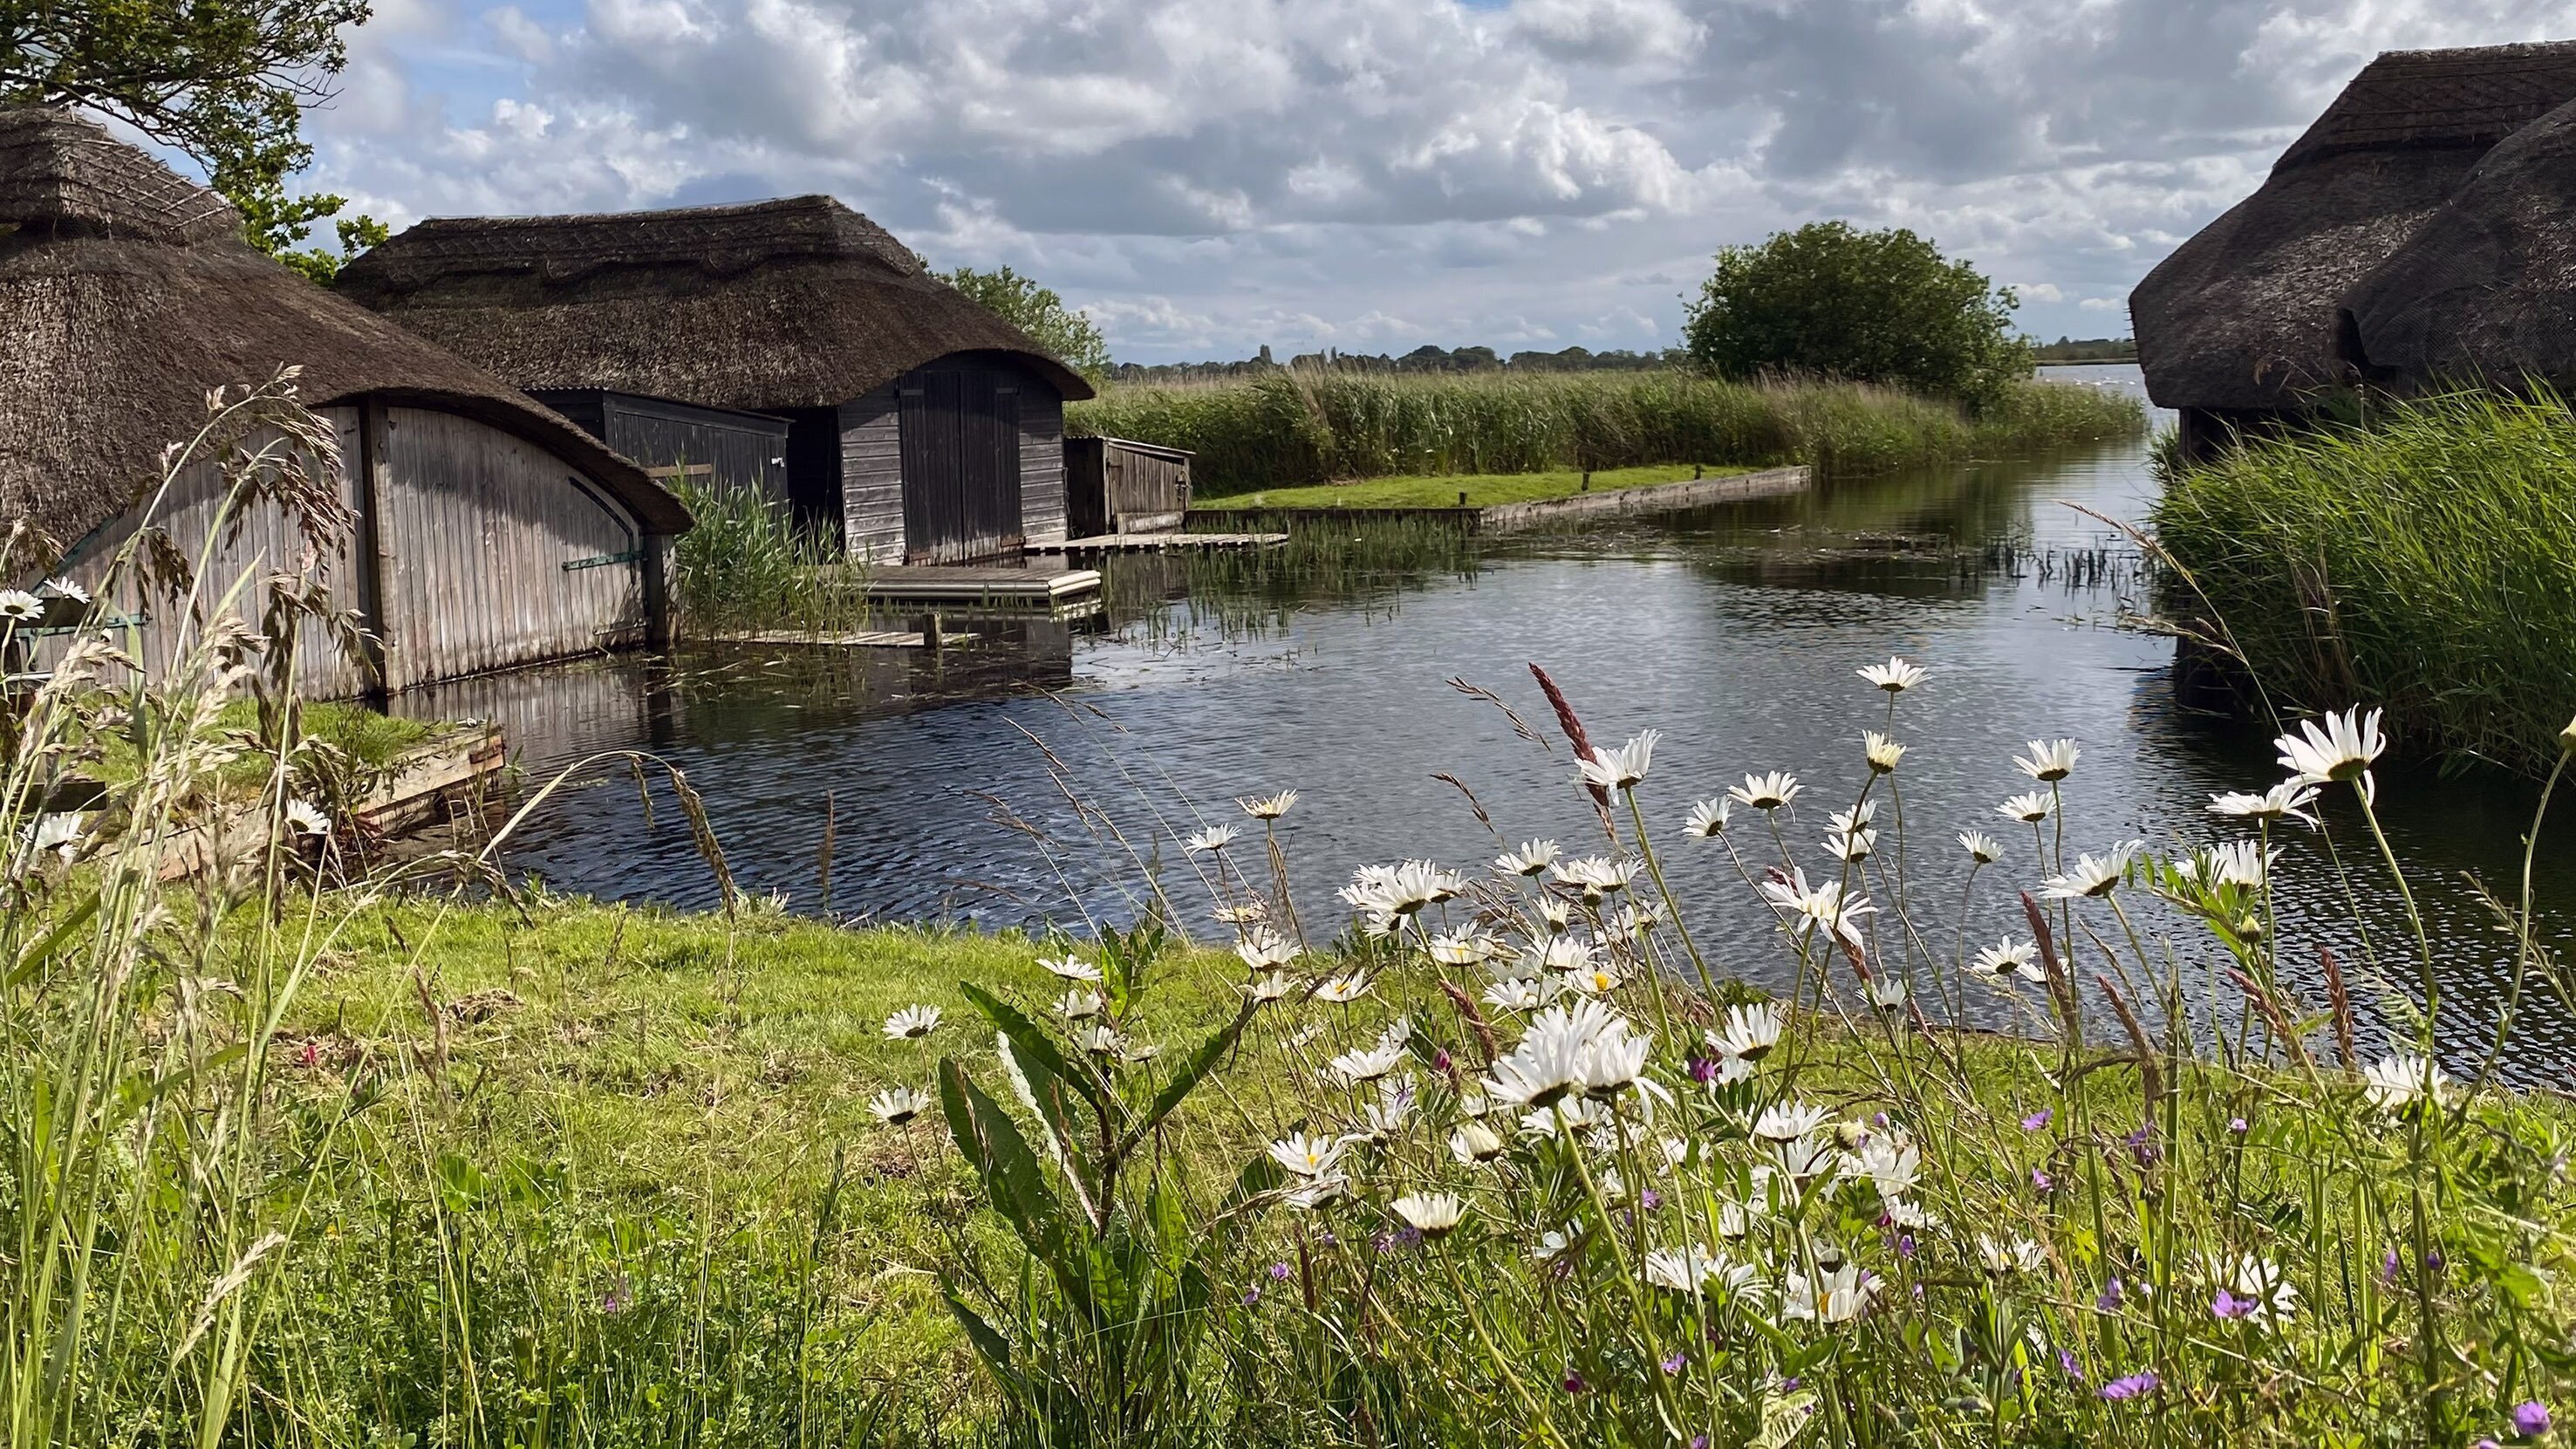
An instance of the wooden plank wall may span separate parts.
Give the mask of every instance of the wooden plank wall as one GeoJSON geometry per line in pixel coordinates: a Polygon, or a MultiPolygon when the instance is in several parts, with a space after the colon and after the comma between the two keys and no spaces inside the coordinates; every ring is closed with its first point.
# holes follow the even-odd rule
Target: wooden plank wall
{"type": "MultiPolygon", "coordinates": [[[[146,522],[159,525],[197,573],[201,616],[211,616],[229,591],[247,576],[249,583],[236,597],[233,611],[257,630],[265,607],[264,577],[274,572],[321,580],[338,609],[355,609],[361,603],[354,536],[327,552],[317,552],[280,505],[262,499],[242,511],[239,532],[215,540],[211,554],[204,551],[223,504],[223,484],[217,463],[208,461],[183,472],[153,518],[130,514],[76,543],[61,572],[99,594],[118,553],[146,522]]],[[[163,676],[198,633],[185,627],[187,605],[157,595],[147,598],[128,573],[104,593],[115,613],[143,621],[128,634],[128,646],[149,673],[163,676]]],[[[344,654],[325,631],[307,621],[298,640],[295,671],[296,687],[310,698],[342,697],[363,692],[367,684],[362,663],[344,654]]],[[[353,406],[319,410],[341,436],[343,502],[356,509],[359,410],[353,406]]],[[[58,637],[45,641],[34,656],[37,668],[51,668],[68,641],[58,637]]],[[[244,445],[256,448],[274,439],[253,438],[244,445]]]]}
{"type": "Polygon", "coordinates": [[[1020,393],[1020,463],[1022,475],[1023,533],[1031,547],[1062,543],[1067,536],[1067,519],[1062,397],[1052,385],[1033,374],[1024,373],[1020,393]]]}
{"type": "Polygon", "coordinates": [[[566,570],[568,562],[642,550],[642,528],[620,505],[553,455],[531,443],[462,416],[403,407],[371,409],[370,425],[382,429],[372,453],[385,624],[387,686],[399,690],[413,684],[642,641],[647,624],[641,562],[566,570]]]}
{"type": "Polygon", "coordinates": [[[661,477],[666,469],[686,466],[698,471],[692,486],[755,490],[782,507],[791,506],[786,464],[787,425],[611,392],[604,399],[606,433],[601,435],[613,450],[661,477]]]}
{"type": "Polygon", "coordinates": [[[1125,447],[1112,440],[1104,446],[1104,490],[1111,529],[1118,532],[1136,531],[1142,520],[1172,520],[1168,526],[1178,526],[1175,516],[1186,512],[1189,496],[1189,464],[1185,461],[1125,447]]]}
{"type": "Polygon", "coordinates": [[[904,551],[901,449],[896,387],[891,384],[840,406],[840,428],[847,555],[857,562],[900,564],[904,551]]]}

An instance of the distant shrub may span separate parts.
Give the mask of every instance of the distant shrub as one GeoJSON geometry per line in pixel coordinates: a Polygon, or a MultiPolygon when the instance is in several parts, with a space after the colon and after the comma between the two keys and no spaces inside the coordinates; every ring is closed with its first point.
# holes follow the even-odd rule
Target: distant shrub
{"type": "Polygon", "coordinates": [[[1904,228],[1864,232],[1837,220],[1774,235],[1760,245],[1724,247],[1685,323],[1686,350],[1697,364],[1722,376],[1748,377],[1782,369],[1882,384],[1963,400],[1974,408],[1998,401],[2030,373],[2034,352],[2010,324],[2018,301],[2011,289],[1995,287],[1969,263],[1948,259],[1928,240],[1904,228]]]}

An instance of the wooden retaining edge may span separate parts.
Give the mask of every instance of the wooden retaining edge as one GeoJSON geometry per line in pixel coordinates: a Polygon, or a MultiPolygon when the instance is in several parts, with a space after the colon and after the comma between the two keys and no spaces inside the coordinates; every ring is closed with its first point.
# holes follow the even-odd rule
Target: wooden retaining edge
{"type": "MultiPolygon", "coordinates": [[[[506,765],[506,741],[498,725],[485,725],[428,742],[398,759],[386,781],[349,812],[339,827],[367,840],[381,839],[418,825],[435,814],[444,800],[500,772],[506,765]]],[[[160,877],[166,881],[196,874],[225,857],[259,849],[265,842],[267,824],[261,811],[238,811],[218,822],[177,832],[166,842],[160,877]]]]}
{"type": "Polygon", "coordinates": [[[1217,523],[1239,526],[1259,520],[1284,521],[1379,522],[1418,521],[1450,524],[1470,533],[1507,532],[1577,518],[1639,515],[1804,493],[1812,486],[1812,470],[1803,464],[1763,470],[1567,496],[1562,498],[1480,507],[1369,508],[1307,507],[1192,508],[1187,517],[1192,524],[1217,523]]]}

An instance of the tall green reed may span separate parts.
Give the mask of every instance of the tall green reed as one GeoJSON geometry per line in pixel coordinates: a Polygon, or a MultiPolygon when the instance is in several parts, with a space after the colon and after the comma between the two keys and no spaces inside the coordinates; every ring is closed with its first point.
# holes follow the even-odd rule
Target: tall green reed
{"type": "Polygon", "coordinates": [[[2249,440],[2203,466],[2167,471],[2167,488],[2152,517],[2157,542],[2178,570],[2162,609],[2214,652],[2241,656],[2241,668],[2280,704],[2315,711],[2357,698],[2384,702],[2391,731],[2410,749],[2486,760],[2537,775],[2554,760],[2554,735],[2576,693],[2576,659],[2564,645],[2576,627],[2576,414],[2565,399],[2543,390],[2525,399],[2472,391],[2376,410],[2367,424],[2249,440]]]}
{"type": "Polygon", "coordinates": [[[1504,473],[1665,463],[1804,463],[1852,472],[2135,433],[2144,421],[2136,402],[2092,388],[2032,380],[1974,416],[1951,403],[1866,385],[1810,380],[1727,381],[1676,372],[1428,377],[1285,372],[1246,382],[1119,388],[1068,410],[1068,426],[1079,432],[1135,438],[1194,450],[1201,497],[1362,477],[1420,473],[1504,473]]]}

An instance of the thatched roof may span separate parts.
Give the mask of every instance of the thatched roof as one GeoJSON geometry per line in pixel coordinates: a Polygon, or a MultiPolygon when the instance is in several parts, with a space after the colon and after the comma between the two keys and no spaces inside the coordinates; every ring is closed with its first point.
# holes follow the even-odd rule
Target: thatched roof
{"type": "Polygon", "coordinates": [[[865,395],[920,364],[958,353],[1005,354],[1051,381],[1068,398],[1090,397],[1091,387],[1031,338],[932,275],[893,236],[832,198],[816,195],[739,205],[634,213],[523,218],[458,218],[425,220],[351,262],[336,284],[343,293],[528,389],[600,387],[718,407],[754,410],[830,406],[865,395]]]}
{"type": "Polygon", "coordinates": [[[141,488],[156,481],[161,449],[203,427],[208,390],[264,383],[283,365],[300,365],[299,394],[314,407],[365,395],[468,414],[554,451],[618,493],[654,528],[686,529],[687,510],[636,467],[506,384],[326,291],[246,245],[233,208],[88,120],[54,108],[0,110],[0,529],[21,518],[67,545],[129,509],[141,488]]]}
{"type": "Polygon", "coordinates": [[[2409,241],[2460,188],[2483,155],[2506,138],[2576,97],[2576,41],[2386,54],[2371,62],[2278,161],[2262,187],[2179,248],[2142,281],[2130,298],[2140,357],[2152,400],[2166,407],[2284,409],[2314,390],[2348,380],[2336,361],[2336,308],[2346,292],[2409,241]]]}
{"type": "Polygon", "coordinates": [[[2470,174],[2449,203],[2342,299],[2348,320],[2339,330],[2347,361],[2373,383],[2405,392],[2478,381],[2511,388],[2535,378],[2576,393],[2576,102],[2572,100],[2493,147],[2470,174]]]}

